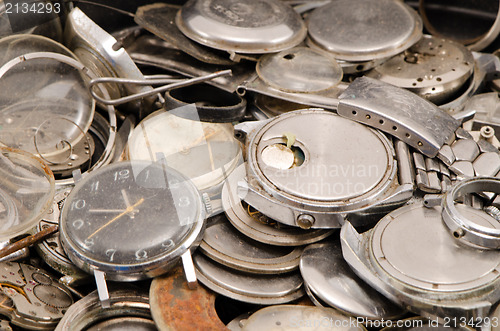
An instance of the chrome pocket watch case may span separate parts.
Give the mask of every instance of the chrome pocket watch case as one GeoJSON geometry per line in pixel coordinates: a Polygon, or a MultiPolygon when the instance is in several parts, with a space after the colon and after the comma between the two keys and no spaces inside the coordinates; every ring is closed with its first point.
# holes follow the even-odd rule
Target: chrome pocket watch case
{"type": "Polygon", "coordinates": [[[338,60],[343,61],[342,65],[347,73],[367,70],[384,60],[405,50],[417,42],[422,36],[422,22],[417,13],[402,1],[392,0],[379,1],[375,0],[341,0],[331,2],[314,10],[309,16],[307,21],[308,29],[308,37],[307,42],[310,47],[323,50],[334,56],[338,60]]]}
{"type": "Polygon", "coordinates": [[[227,51],[231,53],[258,54],[276,52],[296,46],[306,37],[306,27],[299,14],[295,12],[293,8],[277,0],[260,0],[250,3],[240,0],[189,0],[183,6],[176,16],[176,24],[180,31],[189,38],[203,45],[216,49],[227,51]]]}
{"type": "MultiPolygon", "coordinates": [[[[290,112],[265,121],[241,123],[235,127],[235,135],[246,143],[247,174],[245,180],[238,183],[238,196],[265,215],[282,223],[307,229],[312,228],[339,228],[347,215],[351,215],[354,223],[355,212],[365,215],[393,209],[411,198],[413,184],[405,181],[399,182],[396,153],[392,144],[382,133],[341,117],[331,112],[315,109],[290,112]]],[[[358,225],[368,225],[370,218],[361,217],[358,225]]]]}
{"type": "MultiPolygon", "coordinates": [[[[441,207],[426,208],[420,201],[394,210],[379,221],[374,228],[362,234],[357,233],[350,223],[346,222],[341,231],[342,252],[345,259],[357,275],[389,299],[411,311],[424,317],[439,318],[441,322],[446,318],[484,318],[488,316],[491,308],[500,298],[500,254],[496,251],[480,249],[462,244],[453,237],[441,218],[441,207]]],[[[456,205],[462,214],[483,226],[491,227],[499,223],[485,212],[463,205],[456,205]]]]}

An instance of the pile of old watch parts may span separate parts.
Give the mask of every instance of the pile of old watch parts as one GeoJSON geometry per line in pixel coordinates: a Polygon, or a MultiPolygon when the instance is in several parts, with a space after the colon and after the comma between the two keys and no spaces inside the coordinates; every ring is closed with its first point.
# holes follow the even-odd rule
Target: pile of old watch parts
{"type": "MultiPolygon", "coordinates": [[[[109,22],[98,22],[90,4],[68,4],[64,31],[57,40],[35,35],[11,34],[0,41],[0,330],[203,330],[381,330],[409,330],[452,327],[456,329],[497,329],[500,325],[500,197],[500,97],[489,89],[499,89],[500,58],[484,47],[498,45],[499,16],[482,15],[500,11],[496,3],[478,5],[475,12],[462,1],[426,0],[406,2],[422,12],[423,19],[402,0],[277,1],[189,0],[180,4],[153,3],[138,7],[126,1],[109,22]],[[475,38],[461,38],[459,29],[434,20],[436,12],[449,11],[489,17],[466,35],[479,31],[475,38]],[[110,21],[119,25],[108,31],[110,21]]],[[[0,32],[13,19],[0,12],[0,32]]],[[[107,13],[110,3],[95,7],[107,13]]]]}

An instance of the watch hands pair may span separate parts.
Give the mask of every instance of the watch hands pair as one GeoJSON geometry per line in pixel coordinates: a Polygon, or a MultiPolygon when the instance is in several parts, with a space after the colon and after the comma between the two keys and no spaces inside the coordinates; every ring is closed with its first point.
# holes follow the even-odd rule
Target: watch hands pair
{"type": "Polygon", "coordinates": [[[88,238],[89,239],[90,239],[105,228],[117,220],[126,215],[135,211],[136,206],[137,207],[144,202],[144,198],[139,199],[135,204],[131,205],[125,190],[121,190],[125,203],[127,207],[123,210],[116,209],[104,210],[95,209],[90,211],[97,212],[120,212],[120,213],[105,224],[92,233],[88,238]]]}

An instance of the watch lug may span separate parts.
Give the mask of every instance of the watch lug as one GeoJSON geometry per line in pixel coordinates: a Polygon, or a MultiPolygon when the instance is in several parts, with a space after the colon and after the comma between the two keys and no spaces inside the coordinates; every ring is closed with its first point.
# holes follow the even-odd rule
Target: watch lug
{"type": "Polygon", "coordinates": [[[258,128],[265,124],[267,122],[271,120],[269,119],[270,120],[254,121],[250,121],[241,123],[234,126],[234,135],[237,140],[244,144],[247,142],[247,136],[258,128]]]}
{"type": "Polygon", "coordinates": [[[94,275],[96,282],[98,293],[102,308],[110,308],[110,299],[104,272],[98,270],[94,270],[94,275]]]}
{"type": "Polygon", "coordinates": [[[187,250],[181,257],[185,276],[187,281],[188,287],[192,290],[196,289],[198,285],[196,274],[190,250],[187,250]]]}
{"type": "Polygon", "coordinates": [[[292,210],[284,206],[282,206],[273,202],[265,195],[247,183],[246,179],[238,182],[238,186],[237,190],[238,196],[241,200],[243,200],[256,209],[260,211],[270,218],[277,220],[282,223],[293,226],[297,226],[295,222],[295,218],[294,214],[292,210]]]}
{"type": "Polygon", "coordinates": [[[380,211],[387,208],[387,211],[389,211],[408,202],[413,196],[413,184],[404,184],[397,187],[395,191],[394,191],[388,196],[384,198],[370,207],[370,211],[380,211]]]}

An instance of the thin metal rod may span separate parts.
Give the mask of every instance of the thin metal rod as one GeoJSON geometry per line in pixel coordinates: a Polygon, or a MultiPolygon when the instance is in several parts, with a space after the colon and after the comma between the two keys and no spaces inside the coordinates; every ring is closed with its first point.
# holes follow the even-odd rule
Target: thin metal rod
{"type": "Polygon", "coordinates": [[[46,228],[34,234],[20,240],[8,245],[0,250],[0,259],[13,253],[26,247],[28,247],[37,242],[43,240],[54,233],[58,231],[58,225],[54,225],[46,228]]]}
{"type": "Polygon", "coordinates": [[[97,101],[105,105],[110,105],[115,106],[160,93],[177,88],[188,86],[207,81],[219,77],[233,74],[231,70],[223,70],[207,75],[184,80],[179,82],[169,84],[147,91],[115,99],[105,99],[96,94],[93,89],[94,85],[110,82],[143,85],[153,85],[155,80],[146,79],[148,80],[135,80],[119,78],[108,77],[93,79],[90,83],[90,93],[97,101]]]}

